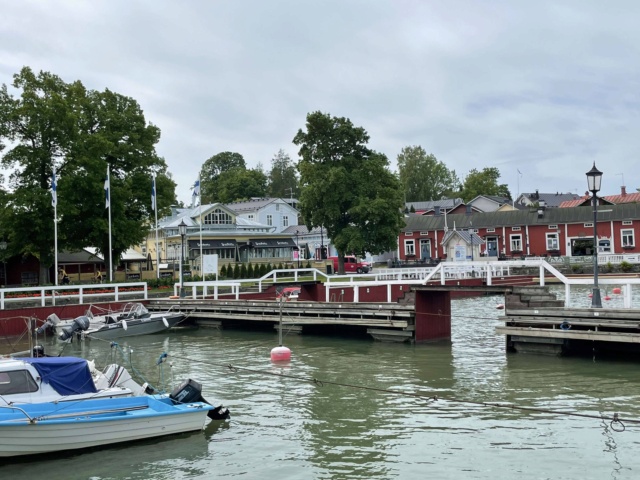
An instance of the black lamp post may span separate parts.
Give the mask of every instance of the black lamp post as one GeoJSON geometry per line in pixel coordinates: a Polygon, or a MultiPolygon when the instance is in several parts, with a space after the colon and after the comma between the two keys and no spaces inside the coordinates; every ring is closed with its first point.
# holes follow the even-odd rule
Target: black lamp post
{"type": "Polygon", "coordinates": [[[184,243],[185,237],[187,230],[187,225],[183,219],[178,226],[181,239],[180,272],[180,298],[185,298],[184,287],[184,274],[183,270],[184,264],[184,243]]]}
{"type": "Polygon", "coordinates": [[[601,187],[601,181],[603,173],[597,169],[594,162],[592,169],[586,173],[588,181],[588,188],[592,193],[593,217],[593,240],[594,256],[593,260],[594,276],[594,282],[592,296],[592,303],[591,308],[602,308],[601,298],[598,283],[598,248],[597,225],[597,193],[601,187]]]}
{"type": "Polygon", "coordinates": [[[299,233],[296,229],[295,235],[296,239],[297,255],[297,267],[299,270],[300,266],[300,248],[298,239],[299,235],[299,233]]]}

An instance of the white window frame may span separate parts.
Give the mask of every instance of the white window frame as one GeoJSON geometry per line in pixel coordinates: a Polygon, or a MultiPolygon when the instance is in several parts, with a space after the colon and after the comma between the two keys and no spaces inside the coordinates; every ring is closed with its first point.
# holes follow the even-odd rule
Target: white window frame
{"type": "Polygon", "coordinates": [[[405,236],[413,236],[413,232],[411,231],[407,231],[406,233],[405,231],[405,236]]]}
{"type": "Polygon", "coordinates": [[[412,240],[405,240],[404,245],[405,256],[415,256],[415,240],[411,239],[412,240]]]}
{"type": "Polygon", "coordinates": [[[516,251],[523,252],[522,234],[516,234],[514,235],[510,235],[510,251],[516,251]]]}
{"type": "Polygon", "coordinates": [[[623,226],[629,226],[633,225],[633,221],[631,220],[623,220],[622,223],[623,226]]]}
{"type": "Polygon", "coordinates": [[[428,235],[428,231],[421,231],[420,234],[420,236],[426,236],[428,235]]]}
{"type": "Polygon", "coordinates": [[[634,230],[632,229],[624,229],[622,230],[621,231],[621,236],[622,246],[625,247],[635,247],[635,239],[634,230]]]}
{"type": "Polygon", "coordinates": [[[495,233],[495,228],[487,228],[486,231],[488,233],[495,233]]]}
{"type": "Polygon", "coordinates": [[[553,229],[557,230],[558,229],[558,225],[550,225],[549,224],[548,229],[552,230],[553,229]]]}
{"type": "Polygon", "coordinates": [[[516,231],[521,231],[521,227],[519,226],[515,226],[510,229],[515,232],[516,231]]]}
{"type": "Polygon", "coordinates": [[[266,217],[267,225],[269,226],[273,226],[273,215],[271,214],[267,214],[266,217]]]}
{"type": "Polygon", "coordinates": [[[248,214],[247,216],[248,220],[254,221],[255,219],[255,215],[253,214],[248,214]]]}
{"type": "Polygon", "coordinates": [[[549,250],[559,250],[559,235],[556,231],[555,233],[546,233],[546,249],[549,250]]]}
{"type": "Polygon", "coordinates": [[[589,222],[591,223],[584,223],[584,228],[593,228],[593,222],[589,222]]]}
{"type": "Polygon", "coordinates": [[[283,222],[283,227],[288,227],[289,225],[289,217],[286,215],[285,214],[282,218],[283,222]]]}

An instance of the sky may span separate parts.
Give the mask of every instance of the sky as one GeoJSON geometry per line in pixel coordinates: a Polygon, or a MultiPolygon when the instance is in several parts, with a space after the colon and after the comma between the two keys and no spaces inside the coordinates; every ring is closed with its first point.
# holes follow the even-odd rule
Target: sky
{"type": "Polygon", "coordinates": [[[156,150],[166,161],[177,186],[178,199],[190,204],[191,188],[204,161],[223,150],[241,153],[251,169],[261,164],[267,171],[280,148],[297,162],[299,150],[291,141],[299,129],[304,129],[307,114],[316,111],[347,118],[370,134],[369,147],[388,156],[393,171],[402,147],[420,145],[463,179],[472,168],[497,167],[513,195],[534,191],[584,194],[587,188],[586,173],[594,163],[603,172],[602,195],[618,194],[623,183],[629,193],[640,187],[640,27],[640,1],[486,0],[207,0],[173,1],[163,0],[21,1],[0,0],[0,83],[8,85],[23,66],[54,73],[67,82],[79,80],[89,89],[108,89],[133,98],[141,105],[147,121],[158,126],[163,134],[156,150]]]}

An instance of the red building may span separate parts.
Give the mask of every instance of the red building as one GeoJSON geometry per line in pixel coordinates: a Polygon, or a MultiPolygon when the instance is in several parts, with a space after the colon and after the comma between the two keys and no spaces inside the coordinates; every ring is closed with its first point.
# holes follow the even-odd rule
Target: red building
{"type": "MultiPolygon", "coordinates": [[[[590,205],[572,208],[546,208],[533,207],[524,210],[502,211],[483,213],[466,212],[458,214],[436,215],[411,215],[406,218],[406,225],[402,230],[398,240],[398,258],[402,260],[423,260],[431,258],[447,259],[442,243],[445,232],[454,229],[475,233],[485,241],[480,250],[480,255],[491,257],[538,256],[581,256],[593,254],[593,209],[590,205]]],[[[598,247],[601,254],[640,253],[635,239],[640,233],[640,203],[630,203],[618,205],[603,205],[598,209],[597,222],[598,247]]]]}

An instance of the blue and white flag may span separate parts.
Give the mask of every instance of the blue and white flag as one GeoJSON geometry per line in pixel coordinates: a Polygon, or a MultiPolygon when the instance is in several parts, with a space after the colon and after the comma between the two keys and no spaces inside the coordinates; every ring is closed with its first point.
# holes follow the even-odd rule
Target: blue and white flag
{"type": "Polygon", "coordinates": [[[152,210],[156,211],[156,178],[154,174],[152,177],[152,187],[151,200],[151,204],[152,210]]]}
{"type": "Polygon", "coordinates": [[[192,196],[194,197],[199,196],[200,192],[200,179],[199,179],[194,183],[192,196]]]}
{"type": "Polygon", "coordinates": [[[55,207],[57,206],[57,186],[56,171],[54,166],[53,170],[52,179],[51,189],[52,199],[52,206],[55,207]]]}
{"type": "Polygon", "coordinates": [[[110,182],[109,171],[109,167],[107,167],[107,177],[104,184],[105,194],[105,208],[110,208],[110,182]]]}

